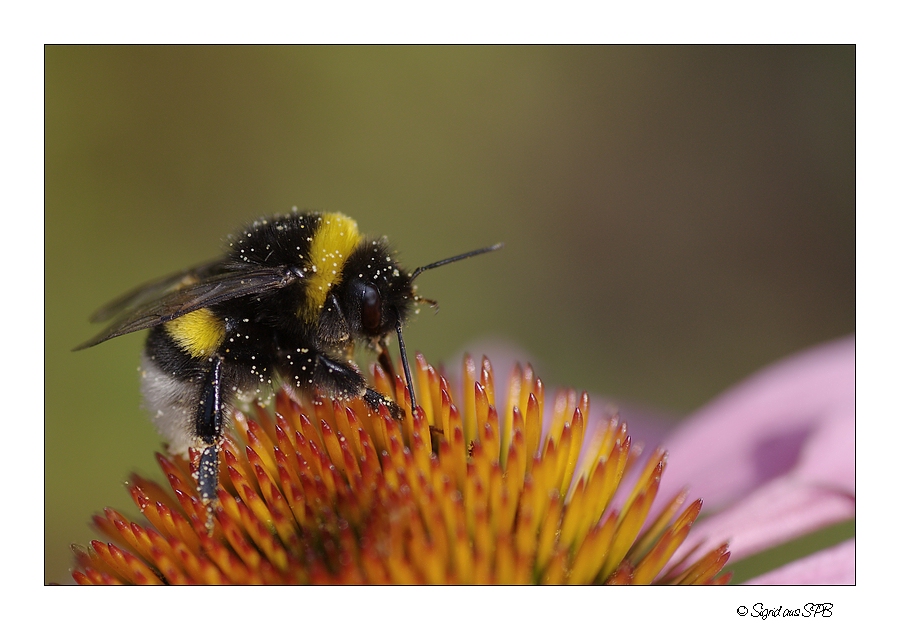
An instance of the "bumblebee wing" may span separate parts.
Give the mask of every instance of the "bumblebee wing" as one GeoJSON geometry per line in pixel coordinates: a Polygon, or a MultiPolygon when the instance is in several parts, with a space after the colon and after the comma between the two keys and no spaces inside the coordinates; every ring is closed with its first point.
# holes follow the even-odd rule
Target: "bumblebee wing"
{"type": "Polygon", "coordinates": [[[109,320],[127,310],[138,308],[142,305],[152,302],[182,286],[192,285],[208,277],[224,270],[224,260],[217,259],[187,270],[182,270],[173,274],[147,282],[122,295],[100,308],[90,316],[91,323],[99,323],[109,320]]]}
{"type": "MultiPolygon", "coordinates": [[[[175,319],[193,311],[237,298],[268,293],[279,289],[302,278],[296,271],[285,268],[258,269],[223,272],[200,280],[195,283],[170,292],[144,303],[125,313],[98,335],[74,349],[78,350],[93,346],[115,337],[156,326],[175,319]]],[[[139,288],[131,298],[137,298],[144,290],[139,288]]],[[[127,304],[134,301],[119,299],[127,304]]]]}

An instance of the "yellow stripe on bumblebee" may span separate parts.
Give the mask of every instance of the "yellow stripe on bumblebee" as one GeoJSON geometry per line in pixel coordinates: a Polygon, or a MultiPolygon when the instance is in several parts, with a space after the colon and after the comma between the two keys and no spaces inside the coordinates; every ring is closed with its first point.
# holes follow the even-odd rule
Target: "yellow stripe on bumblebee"
{"type": "Polygon", "coordinates": [[[202,308],[179,317],[164,324],[166,331],[178,346],[194,358],[206,358],[211,356],[219,347],[223,341],[226,333],[225,322],[215,316],[209,308],[202,308]]]}
{"type": "Polygon", "coordinates": [[[319,227],[312,239],[310,247],[308,266],[310,273],[307,282],[306,300],[300,316],[305,322],[313,323],[317,321],[328,294],[332,286],[340,283],[344,266],[348,257],[360,243],[361,238],[356,221],[341,213],[327,213],[322,215],[319,227]]]}

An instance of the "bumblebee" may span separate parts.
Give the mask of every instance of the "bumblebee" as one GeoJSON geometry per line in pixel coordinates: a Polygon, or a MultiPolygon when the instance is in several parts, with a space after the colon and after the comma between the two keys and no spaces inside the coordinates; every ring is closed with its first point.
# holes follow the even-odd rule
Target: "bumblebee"
{"type": "MultiPolygon", "coordinates": [[[[137,287],[94,313],[91,322],[113,321],[105,330],[75,350],[89,347],[128,333],[150,328],[141,360],[141,386],[146,406],[171,453],[186,455],[191,446],[200,449],[197,481],[200,498],[208,507],[216,498],[219,452],[224,430],[236,402],[263,396],[279,384],[294,392],[319,392],[342,400],[361,396],[373,411],[384,405],[396,419],[402,412],[392,400],[370,387],[351,357],[356,341],[378,349],[385,337],[396,331],[407,384],[412,382],[401,330],[416,302],[429,301],[416,295],[413,280],[423,271],[500,248],[498,244],[433,263],[408,273],[396,262],[385,238],[372,239],[360,234],[356,221],[339,213],[294,213],[259,219],[231,238],[224,257],[137,287]]],[[[416,399],[410,388],[413,409],[416,399]]]]}

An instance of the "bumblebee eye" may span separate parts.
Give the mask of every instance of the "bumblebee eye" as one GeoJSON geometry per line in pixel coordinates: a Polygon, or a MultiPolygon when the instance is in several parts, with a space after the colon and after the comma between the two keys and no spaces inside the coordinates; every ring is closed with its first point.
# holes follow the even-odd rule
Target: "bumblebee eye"
{"type": "Polygon", "coordinates": [[[361,321],[363,329],[368,333],[372,335],[377,335],[380,331],[382,319],[382,312],[381,297],[377,288],[368,284],[363,286],[362,290],[361,309],[361,321]]]}

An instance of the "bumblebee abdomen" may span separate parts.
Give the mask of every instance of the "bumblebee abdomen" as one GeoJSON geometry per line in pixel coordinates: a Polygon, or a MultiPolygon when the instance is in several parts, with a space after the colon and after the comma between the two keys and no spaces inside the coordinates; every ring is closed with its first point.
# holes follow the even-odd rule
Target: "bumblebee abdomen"
{"type": "Polygon", "coordinates": [[[142,356],[140,372],[143,401],[153,423],[166,442],[169,452],[186,455],[189,448],[196,445],[197,408],[200,395],[200,386],[198,377],[163,369],[159,359],[148,346],[142,356]]]}
{"type": "Polygon", "coordinates": [[[272,394],[278,353],[273,350],[273,337],[263,328],[246,324],[237,327],[232,320],[220,317],[208,309],[201,309],[150,330],[141,362],[141,387],[145,404],[153,421],[168,443],[171,452],[186,453],[188,447],[198,445],[198,419],[202,414],[203,393],[215,363],[222,365],[220,403],[226,417],[234,400],[265,399],[272,394]]]}

